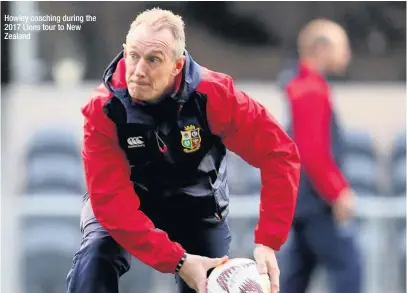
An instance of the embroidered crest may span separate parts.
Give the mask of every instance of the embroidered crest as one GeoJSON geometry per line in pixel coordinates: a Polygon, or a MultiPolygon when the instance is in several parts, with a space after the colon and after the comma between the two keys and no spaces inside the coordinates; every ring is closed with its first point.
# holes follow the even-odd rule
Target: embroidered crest
{"type": "Polygon", "coordinates": [[[185,127],[185,131],[181,131],[181,143],[184,148],[184,152],[189,153],[197,151],[200,148],[201,144],[200,128],[196,128],[194,125],[190,125],[185,127]]]}

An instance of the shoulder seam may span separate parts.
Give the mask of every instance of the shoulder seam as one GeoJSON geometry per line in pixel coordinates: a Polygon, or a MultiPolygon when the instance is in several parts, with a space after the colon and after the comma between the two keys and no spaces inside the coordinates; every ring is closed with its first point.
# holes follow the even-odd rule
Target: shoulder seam
{"type": "Polygon", "coordinates": [[[100,111],[107,116],[104,110],[104,107],[108,101],[110,101],[114,96],[105,86],[102,82],[98,87],[93,90],[90,96],[90,97],[82,108],[82,113],[86,116],[91,115],[92,111],[94,113],[100,114],[99,110],[100,111]]]}
{"type": "MultiPolygon", "coordinates": [[[[203,68],[203,72],[202,79],[200,84],[197,88],[196,91],[201,92],[207,94],[207,92],[199,90],[201,86],[205,87],[210,86],[214,87],[219,90],[227,92],[227,90],[230,84],[230,82],[233,82],[233,78],[230,75],[223,73],[212,71],[206,68],[202,67],[203,68]]],[[[213,91],[213,88],[208,91],[213,91]]]]}

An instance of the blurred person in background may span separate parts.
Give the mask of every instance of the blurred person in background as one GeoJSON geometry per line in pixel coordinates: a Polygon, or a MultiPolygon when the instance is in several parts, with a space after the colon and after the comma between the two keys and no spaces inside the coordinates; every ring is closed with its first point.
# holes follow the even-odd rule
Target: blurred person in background
{"type": "Polygon", "coordinates": [[[297,45],[300,59],[296,69],[292,71],[290,76],[284,75],[286,79],[284,91],[289,102],[291,113],[291,123],[289,132],[299,148],[302,164],[302,169],[298,199],[290,240],[279,256],[281,272],[281,293],[302,293],[306,291],[315,268],[320,265],[327,269],[331,293],[361,293],[361,259],[349,227],[354,211],[354,194],[340,168],[344,146],[340,133],[340,128],[331,103],[331,91],[324,74],[340,74],[344,73],[351,59],[351,52],[347,34],[341,26],[329,20],[317,19],[307,24],[299,33],[297,45]]]}
{"type": "Polygon", "coordinates": [[[296,145],[265,108],[235,87],[232,78],[224,74],[211,71],[197,64],[185,50],[184,22],[170,11],[153,9],[141,13],[132,24],[127,36],[123,51],[114,59],[105,71],[103,81],[81,111],[85,118],[83,156],[88,192],[85,196],[81,216],[82,243],[73,260],[73,265],[67,276],[68,293],[117,293],[119,278],[129,270],[131,255],[160,272],[175,274],[180,292],[206,292],[205,285],[208,270],[227,260],[231,238],[227,219],[229,198],[226,171],[226,147],[253,165],[261,169],[262,181],[260,217],[255,233],[254,257],[261,273],[268,273],[271,279],[272,293],[279,291],[279,270],[275,254],[287,238],[293,219],[299,182],[300,161],[296,145]]]}

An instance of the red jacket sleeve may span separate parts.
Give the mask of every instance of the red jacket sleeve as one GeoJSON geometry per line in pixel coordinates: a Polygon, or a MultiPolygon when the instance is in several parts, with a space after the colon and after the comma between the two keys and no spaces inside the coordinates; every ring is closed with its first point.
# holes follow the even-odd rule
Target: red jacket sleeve
{"type": "Polygon", "coordinates": [[[93,210],[97,220],[116,241],[129,252],[143,262],[161,272],[168,273],[175,273],[175,268],[185,251],[178,243],[171,242],[165,232],[156,230],[151,220],[139,209],[140,203],[130,180],[130,169],[124,153],[119,146],[114,123],[104,114],[102,100],[98,98],[93,100],[83,108],[82,112],[85,117],[84,130],[84,144],[82,152],[88,190],[93,210]]]}
{"type": "Polygon", "coordinates": [[[337,166],[331,153],[330,133],[331,117],[332,112],[328,94],[325,90],[316,88],[312,90],[299,90],[297,95],[295,89],[291,90],[289,88],[288,93],[291,101],[292,123],[294,140],[297,144],[302,160],[302,164],[314,187],[321,196],[329,202],[334,201],[339,195],[342,190],[348,187],[347,181],[337,166]]]}
{"type": "Polygon", "coordinates": [[[213,95],[208,95],[207,114],[209,124],[213,133],[221,137],[225,146],[254,167],[260,168],[262,185],[260,200],[260,217],[255,233],[255,243],[267,245],[275,250],[279,250],[282,244],[286,241],[293,219],[297,196],[300,172],[300,158],[295,144],[263,106],[252,99],[246,94],[235,87],[233,81],[229,76],[213,86],[213,95]]]}

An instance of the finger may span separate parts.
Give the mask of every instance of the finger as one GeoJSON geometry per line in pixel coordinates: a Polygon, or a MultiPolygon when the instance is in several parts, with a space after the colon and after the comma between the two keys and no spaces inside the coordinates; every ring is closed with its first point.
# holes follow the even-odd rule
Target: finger
{"type": "Polygon", "coordinates": [[[274,293],[279,293],[279,286],[275,285],[272,285],[271,287],[271,291],[269,292],[274,293]]]}
{"type": "Polygon", "coordinates": [[[203,281],[198,282],[197,287],[197,292],[200,293],[206,293],[207,291],[207,281],[205,280],[201,280],[203,281]]]}
{"type": "Polygon", "coordinates": [[[257,264],[257,268],[260,274],[266,274],[268,273],[266,261],[266,256],[263,249],[257,248],[254,251],[254,258],[257,264]]]}
{"type": "Polygon", "coordinates": [[[280,286],[279,282],[280,276],[280,272],[278,268],[273,266],[268,268],[268,274],[270,278],[271,289],[271,293],[278,293],[279,291],[280,286]]]}
{"type": "Polygon", "coordinates": [[[229,260],[229,258],[228,256],[224,256],[221,258],[204,258],[204,266],[206,270],[208,270],[215,267],[220,265],[224,263],[229,260]]]}
{"type": "Polygon", "coordinates": [[[262,274],[261,276],[260,274],[260,279],[263,287],[264,287],[266,292],[269,293],[271,293],[271,284],[269,276],[266,274],[262,274]]]}
{"type": "Polygon", "coordinates": [[[260,274],[268,274],[267,263],[266,255],[263,249],[260,248],[262,247],[259,247],[254,250],[254,258],[257,264],[257,268],[260,274]]]}

